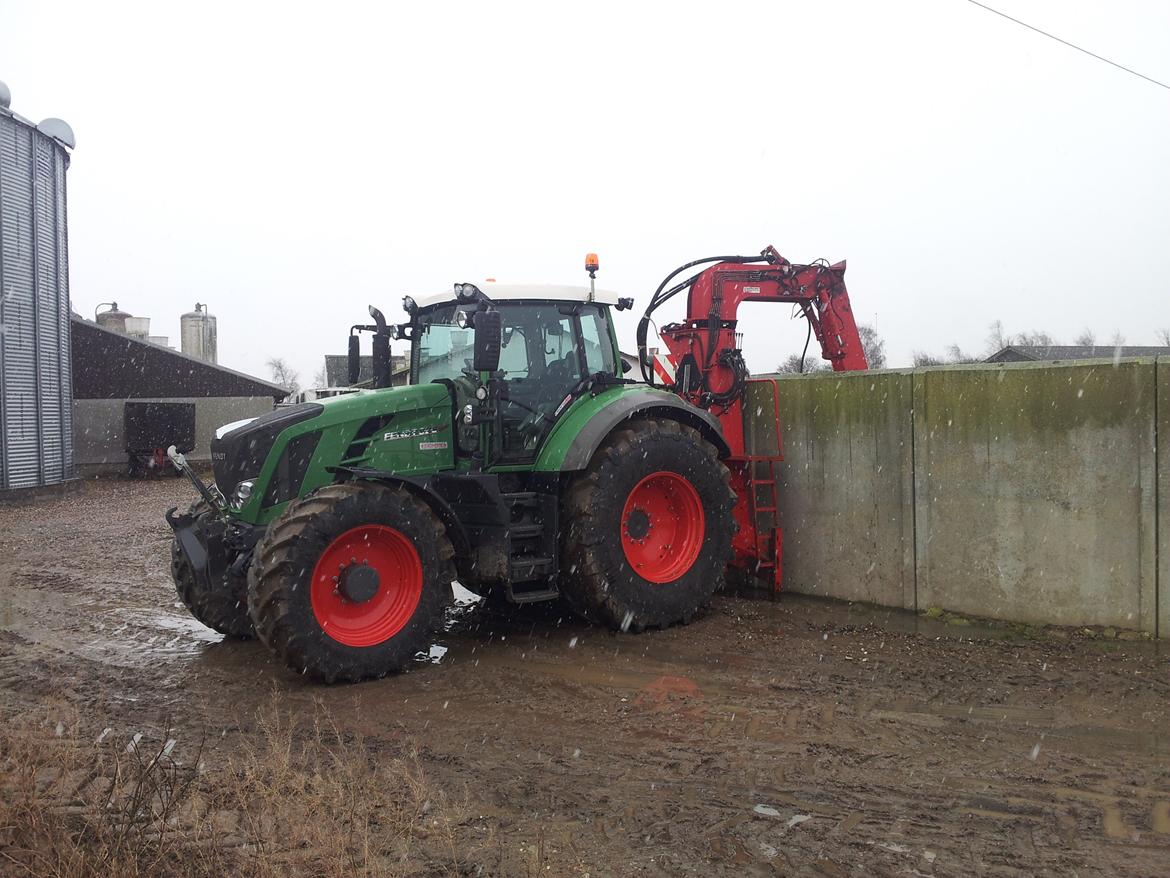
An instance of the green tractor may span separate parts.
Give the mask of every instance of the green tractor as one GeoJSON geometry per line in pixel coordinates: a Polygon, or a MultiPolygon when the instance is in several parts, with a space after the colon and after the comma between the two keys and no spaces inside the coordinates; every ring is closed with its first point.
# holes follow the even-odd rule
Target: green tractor
{"type": "Polygon", "coordinates": [[[180,598],[201,622],[231,637],[259,637],[289,668],[325,682],[353,681],[401,670],[426,653],[452,599],[453,580],[475,593],[518,604],[563,598],[582,616],[626,632],[687,622],[719,586],[732,553],[735,497],[723,459],[729,452],[716,417],[673,393],[625,378],[611,313],[633,306],[631,300],[589,287],[456,284],[452,293],[403,301],[409,321],[392,326],[372,307],[373,324],[350,330],[350,369],[356,372],[358,330],[374,333],[374,389],[288,407],[219,430],[211,446],[215,485],[205,485],[177,452],[171,457],[202,495],[187,513],[167,512],[173,532],[172,573],[180,598]],[[389,340],[410,342],[410,385],[391,387],[389,340]]]}

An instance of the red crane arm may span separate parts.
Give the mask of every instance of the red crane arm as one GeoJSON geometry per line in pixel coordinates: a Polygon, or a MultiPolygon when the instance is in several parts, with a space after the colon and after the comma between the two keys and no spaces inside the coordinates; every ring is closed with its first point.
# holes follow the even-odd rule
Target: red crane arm
{"type": "Polygon", "coordinates": [[[735,457],[743,453],[739,405],[749,375],[737,340],[738,312],[741,302],[778,302],[798,304],[817,339],[823,357],[835,371],[865,370],[868,366],[844,281],[845,263],[792,264],[769,245],[759,256],[714,257],[685,265],[667,277],[655,292],[638,328],[638,342],[645,378],[651,383],[669,383],[677,394],[720,417],[735,457]],[[663,326],[658,333],[670,354],[660,362],[651,362],[645,349],[651,313],[681,291],[687,290],[688,307],[684,321],[663,326]],[[702,263],[716,263],[669,288],[668,284],[680,273],[702,263]]]}
{"type": "Polygon", "coordinates": [[[779,397],[772,385],[773,406],[746,413],[752,419],[775,419],[775,448],[748,447],[743,400],[749,377],[737,337],[738,311],[741,302],[780,302],[797,304],[815,334],[822,354],[835,371],[865,370],[868,366],[844,281],[845,263],[793,265],[769,245],[759,256],[724,256],[695,261],[676,269],[658,286],[638,327],[637,340],[644,378],[651,383],[668,384],[676,394],[717,416],[731,453],[725,461],[738,499],[734,514],[740,527],[733,540],[733,564],[761,575],[770,567],[776,589],[781,583],[782,532],[778,516],[776,463],[782,459],[779,431],[779,397]],[[663,326],[658,332],[670,356],[650,358],[646,345],[651,316],[658,307],[685,289],[689,303],[684,321],[663,326]],[[714,263],[699,273],[669,286],[680,273],[706,263],[714,263]]]}
{"type": "MultiPolygon", "coordinates": [[[[863,370],[868,367],[844,281],[845,263],[800,265],[791,263],[769,246],[760,257],[769,264],[761,266],[722,262],[703,271],[690,287],[686,321],[671,327],[712,328],[713,323],[728,324],[734,332],[740,302],[781,302],[798,304],[808,320],[820,346],[823,358],[829,361],[835,371],[863,370]]],[[[708,350],[709,363],[717,363],[720,350],[708,350]]]]}

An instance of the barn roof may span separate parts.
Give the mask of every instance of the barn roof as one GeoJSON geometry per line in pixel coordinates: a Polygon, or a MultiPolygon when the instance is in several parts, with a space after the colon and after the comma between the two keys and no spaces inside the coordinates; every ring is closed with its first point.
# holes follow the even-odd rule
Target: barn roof
{"type": "Polygon", "coordinates": [[[213,397],[270,397],[278,401],[288,395],[288,390],[280,386],[163,346],[116,332],[74,314],[71,321],[73,394],[75,399],[103,399],[213,397]]]}
{"type": "Polygon", "coordinates": [[[1170,347],[1166,346],[1062,345],[1008,345],[987,358],[987,362],[1051,361],[1063,360],[1108,359],[1170,355],[1170,347]]]}

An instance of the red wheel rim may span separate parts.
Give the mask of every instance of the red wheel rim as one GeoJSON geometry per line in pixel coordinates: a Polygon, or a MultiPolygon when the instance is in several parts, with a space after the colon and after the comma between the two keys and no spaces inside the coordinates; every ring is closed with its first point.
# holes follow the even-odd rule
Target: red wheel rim
{"type": "Polygon", "coordinates": [[[323,631],[336,641],[349,646],[366,647],[382,643],[402,630],[414,613],[422,594],[423,572],[418,553],[409,539],[395,528],[379,525],[363,525],[347,531],[335,538],[324,550],[313,570],[310,595],[314,614],[323,631]],[[341,586],[347,569],[351,570],[361,564],[377,572],[377,589],[369,600],[357,601],[349,599],[341,586]]]}
{"type": "Polygon", "coordinates": [[[675,581],[689,570],[699,555],[705,534],[705,520],[703,508],[697,491],[688,479],[674,472],[660,471],[645,477],[631,490],[624,507],[621,520],[621,539],[626,558],[637,573],[650,582],[663,583],[675,581]]]}

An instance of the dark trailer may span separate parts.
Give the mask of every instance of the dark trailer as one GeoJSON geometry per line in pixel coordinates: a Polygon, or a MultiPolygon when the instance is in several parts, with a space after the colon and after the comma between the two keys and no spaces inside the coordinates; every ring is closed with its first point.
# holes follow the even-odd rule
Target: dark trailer
{"type": "Polygon", "coordinates": [[[124,404],[123,431],[131,474],[176,474],[174,468],[170,466],[166,454],[169,445],[174,444],[179,451],[188,452],[195,448],[196,438],[195,426],[196,408],[195,403],[181,402],[140,402],[128,401],[124,404]]]}

